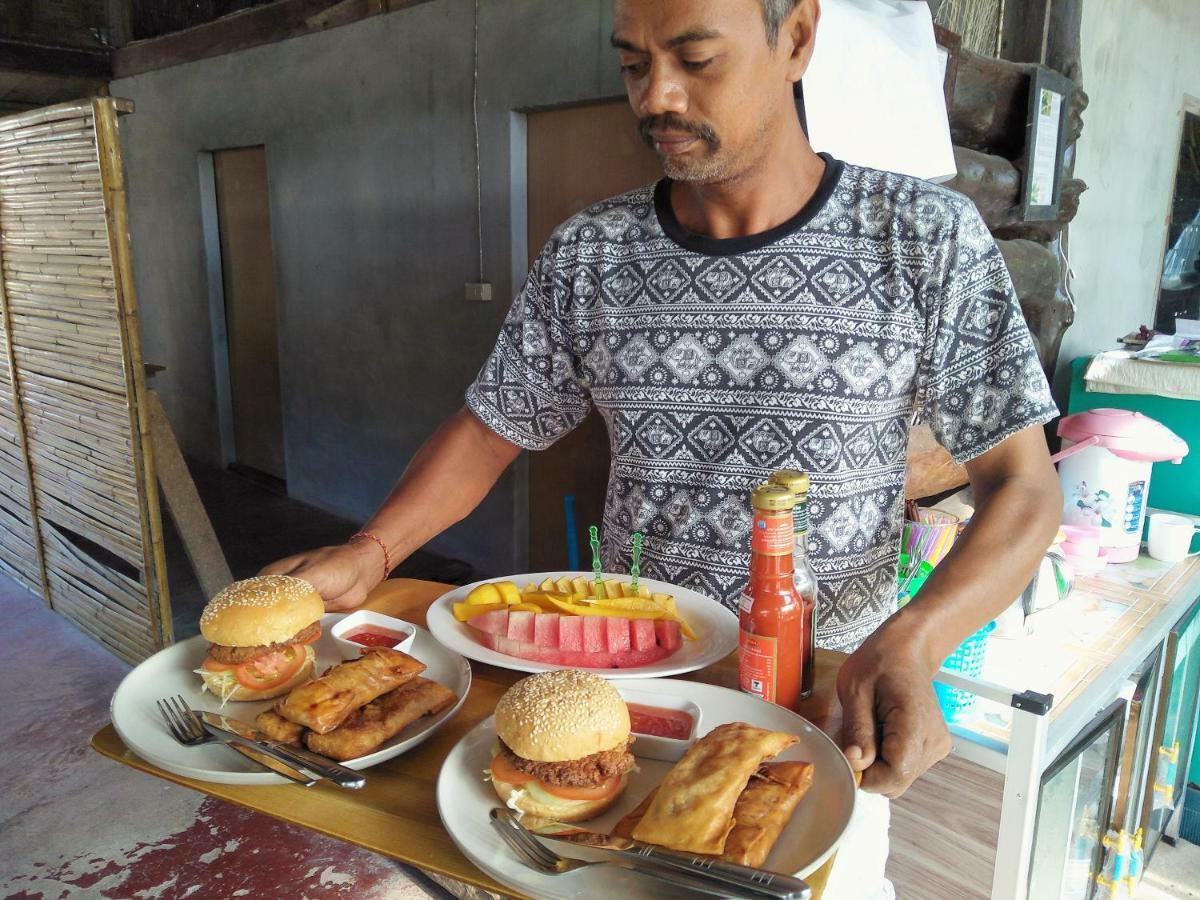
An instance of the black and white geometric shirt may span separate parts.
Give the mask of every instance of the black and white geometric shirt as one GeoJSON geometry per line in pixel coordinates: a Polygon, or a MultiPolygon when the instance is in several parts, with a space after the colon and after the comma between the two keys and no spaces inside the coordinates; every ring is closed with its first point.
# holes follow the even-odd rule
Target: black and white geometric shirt
{"type": "Polygon", "coordinates": [[[972,203],[961,194],[912,178],[825,159],[827,169],[814,197],[794,218],[764,233],[732,239],[713,239],[688,232],[673,215],[667,180],[597,204],[560,226],[539,256],[514,303],[492,353],[466,395],[469,408],[497,434],[531,451],[548,447],[597,408],[608,425],[612,462],[603,526],[602,550],[606,571],[628,571],[631,532],[645,532],[642,574],[696,590],[734,608],[748,575],[749,491],[778,468],[799,468],[811,474],[809,553],[820,584],[819,644],[851,651],[894,611],[908,427],[921,417],[958,462],[970,460],[1019,430],[1058,415],[1001,255],[972,203]]]}

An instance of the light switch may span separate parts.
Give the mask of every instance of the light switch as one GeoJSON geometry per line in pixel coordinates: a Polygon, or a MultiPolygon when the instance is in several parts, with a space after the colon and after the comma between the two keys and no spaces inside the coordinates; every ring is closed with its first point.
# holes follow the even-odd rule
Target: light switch
{"type": "Polygon", "coordinates": [[[473,302],[490,302],[492,299],[492,283],[467,283],[465,290],[465,300],[473,302]]]}

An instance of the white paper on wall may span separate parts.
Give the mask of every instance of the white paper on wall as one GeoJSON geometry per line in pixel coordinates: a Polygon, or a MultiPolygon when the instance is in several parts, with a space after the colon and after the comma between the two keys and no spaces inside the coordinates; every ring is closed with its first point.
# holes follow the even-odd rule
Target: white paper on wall
{"type": "Polygon", "coordinates": [[[956,174],[943,89],[945,60],[939,57],[928,4],[912,0],[822,0],[813,58],[802,83],[810,142],[815,149],[852,163],[902,173],[933,181],[944,181],[956,174]]]}

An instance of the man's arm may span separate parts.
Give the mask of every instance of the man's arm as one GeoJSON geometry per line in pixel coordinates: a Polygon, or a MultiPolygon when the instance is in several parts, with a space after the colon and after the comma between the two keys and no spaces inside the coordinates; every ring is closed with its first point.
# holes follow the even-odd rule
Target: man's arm
{"type": "Polygon", "coordinates": [[[1008,607],[1028,584],[1060,524],[1062,497],[1040,425],[1023,429],[966,464],[976,504],[971,524],[925,582],[918,597],[891,617],[844,664],[838,676],[838,692],[844,710],[842,745],[854,769],[863,772],[863,788],[897,798],[918,776],[949,752],[951,742],[930,681],[935,672],[960,643],[1008,607]]]}
{"type": "MultiPolygon", "coordinates": [[[[375,533],[386,545],[393,564],[400,562],[425,543],[471,513],[523,449],[496,434],[465,407],[446,420],[422,446],[385,502],[362,529],[375,533]]],[[[352,543],[320,548],[277,561],[261,570],[263,574],[289,574],[309,580],[322,596],[328,610],[345,610],[361,605],[370,590],[383,579],[383,551],[371,540],[359,540],[352,543]]]]}

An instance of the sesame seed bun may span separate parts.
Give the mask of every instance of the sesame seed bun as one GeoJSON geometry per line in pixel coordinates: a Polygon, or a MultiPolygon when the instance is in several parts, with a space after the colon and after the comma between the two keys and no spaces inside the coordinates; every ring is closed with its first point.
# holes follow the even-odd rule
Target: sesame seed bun
{"type": "Polygon", "coordinates": [[[544,762],[558,762],[578,759],[626,744],[630,734],[630,720],[627,706],[616,689],[598,675],[577,670],[560,670],[527,677],[516,683],[502,696],[495,710],[495,724],[498,737],[516,754],[528,760],[544,762]]]}
{"type": "Polygon", "coordinates": [[[232,647],[250,647],[288,642],[302,630],[320,619],[325,610],[322,598],[307,581],[287,575],[268,575],[254,577],[232,583],[216,595],[206,606],[200,617],[200,629],[204,638],[211,643],[232,647]]]}

